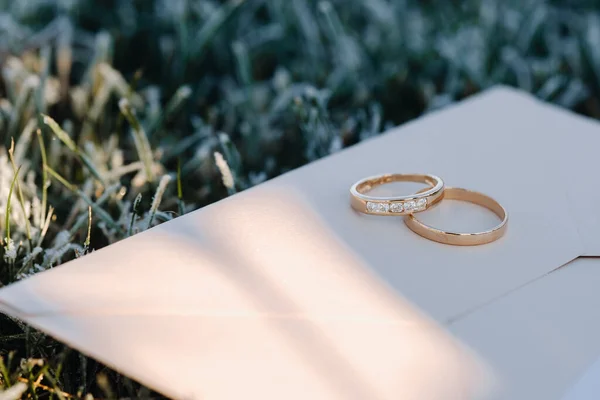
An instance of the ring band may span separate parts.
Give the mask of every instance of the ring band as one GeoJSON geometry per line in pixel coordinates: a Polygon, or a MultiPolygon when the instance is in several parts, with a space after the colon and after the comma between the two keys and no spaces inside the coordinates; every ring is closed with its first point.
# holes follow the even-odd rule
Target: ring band
{"type": "Polygon", "coordinates": [[[409,215],[416,212],[424,211],[431,206],[442,199],[444,195],[444,184],[441,178],[433,175],[423,174],[384,174],[363,179],[355,183],[350,189],[351,195],[351,204],[354,209],[362,213],[380,215],[409,215]],[[405,196],[383,197],[370,196],[365,194],[377,186],[398,181],[426,183],[432,187],[417,193],[405,196]]]}
{"type": "Polygon", "coordinates": [[[477,192],[459,188],[446,188],[444,195],[444,199],[449,200],[457,200],[469,202],[487,208],[499,217],[501,221],[498,225],[491,229],[486,231],[471,233],[460,233],[440,230],[427,225],[418,220],[412,215],[408,216],[405,220],[406,225],[414,232],[425,238],[444,244],[468,246],[486,244],[494,241],[502,237],[506,230],[508,218],[508,214],[504,208],[496,201],[490,197],[477,192]]]}

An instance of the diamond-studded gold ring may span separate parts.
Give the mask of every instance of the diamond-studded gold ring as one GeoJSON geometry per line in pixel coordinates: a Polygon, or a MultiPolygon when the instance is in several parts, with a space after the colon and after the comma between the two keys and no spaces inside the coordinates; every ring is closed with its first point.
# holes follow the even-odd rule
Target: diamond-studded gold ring
{"type": "Polygon", "coordinates": [[[444,183],[441,178],[433,175],[423,174],[383,174],[362,179],[354,184],[350,189],[351,197],[351,204],[354,209],[363,213],[377,215],[395,216],[408,215],[425,210],[442,199],[444,194],[444,183]],[[428,189],[409,195],[386,197],[369,196],[367,193],[377,186],[398,181],[424,183],[432,186],[428,189]]]}

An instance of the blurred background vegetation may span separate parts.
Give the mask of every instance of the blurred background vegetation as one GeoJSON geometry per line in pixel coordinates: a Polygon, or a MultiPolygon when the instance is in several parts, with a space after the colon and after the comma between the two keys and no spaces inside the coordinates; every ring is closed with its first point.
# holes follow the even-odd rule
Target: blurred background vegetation
{"type": "MultiPolygon", "coordinates": [[[[600,118],[600,6],[596,1],[538,0],[326,0],[0,0],[0,286],[7,285],[200,207],[370,137],[397,125],[500,83],[519,87],[542,99],[595,118],[600,118]]],[[[11,318],[0,316],[0,388],[14,391],[10,396],[31,398],[100,396],[110,398],[156,397],[155,394],[11,318]]]]}

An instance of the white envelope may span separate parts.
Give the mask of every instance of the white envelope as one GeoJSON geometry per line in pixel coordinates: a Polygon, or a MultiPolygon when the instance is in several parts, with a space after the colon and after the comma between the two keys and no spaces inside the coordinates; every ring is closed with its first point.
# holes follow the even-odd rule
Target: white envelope
{"type": "Polygon", "coordinates": [[[600,358],[589,368],[577,382],[567,393],[562,400],[597,400],[600,396],[600,358]]]}
{"type": "Polygon", "coordinates": [[[600,357],[600,320],[597,309],[600,302],[600,264],[598,259],[580,258],[565,266],[450,324],[449,329],[465,343],[469,344],[494,369],[497,382],[494,399],[545,399],[582,400],[600,398],[598,390],[595,397],[581,397],[583,390],[574,388],[584,371],[600,357]],[[567,399],[562,399],[565,392],[572,392],[567,399]]]}
{"type": "MultiPolygon", "coordinates": [[[[599,166],[600,126],[596,123],[548,105],[514,89],[496,88],[270,181],[252,189],[61,266],[0,290],[0,308],[174,398],[261,398],[456,399],[481,397],[490,387],[494,398],[538,398],[532,383],[506,373],[523,361],[517,355],[502,364],[503,347],[513,344],[493,341],[497,333],[466,322],[519,293],[528,298],[532,282],[549,278],[549,274],[582,255],[599,256],[600,186],[595,183],[599,166]],[[506,235],[497,242],[477,247],[450,247],[421,238],[406,228],[400,219],[358,214],[349,207],[349,186],[359,178],[383,172],[433,173],[442,177],[448,185],[482,191],[502,203],[511,215],[506,235]],[[492,386],[486,362],[492,367],[499,386],[492,386]],[[448,326],[461,341],[441,331],[440,326],[448,326]]],[[[443,203],[424,217],[445,225],[456,222],[469,227],[488,221],[488,214],[467,212],[467,207],[451,207],[443,203]]],[[[582,368],[582,358],[566,367],[582,368]]],[[[537,375],[553,379],[548,368],[537,375]]],[[[561,314],[548,323],[561,324],[561,314]]]]}

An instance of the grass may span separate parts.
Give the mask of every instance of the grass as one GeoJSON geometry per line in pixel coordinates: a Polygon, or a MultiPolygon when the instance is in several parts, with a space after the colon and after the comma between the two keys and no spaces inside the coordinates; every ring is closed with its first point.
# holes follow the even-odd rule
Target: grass
{"type": "MultiPolygon", "coordinates": [[[[387,129],[499,83],[520,87],[542,99],[595,118],[600,118],[600,10],[593,1],[475,0],[437,2],[422,0],[127,0],[0,0],[0,286],[7,285],[105,246],[370,137],[387,129]]],[[[0,315],[0,386],[13,398],[154,397],[159,396],[13,319],[0,315]]]]}

